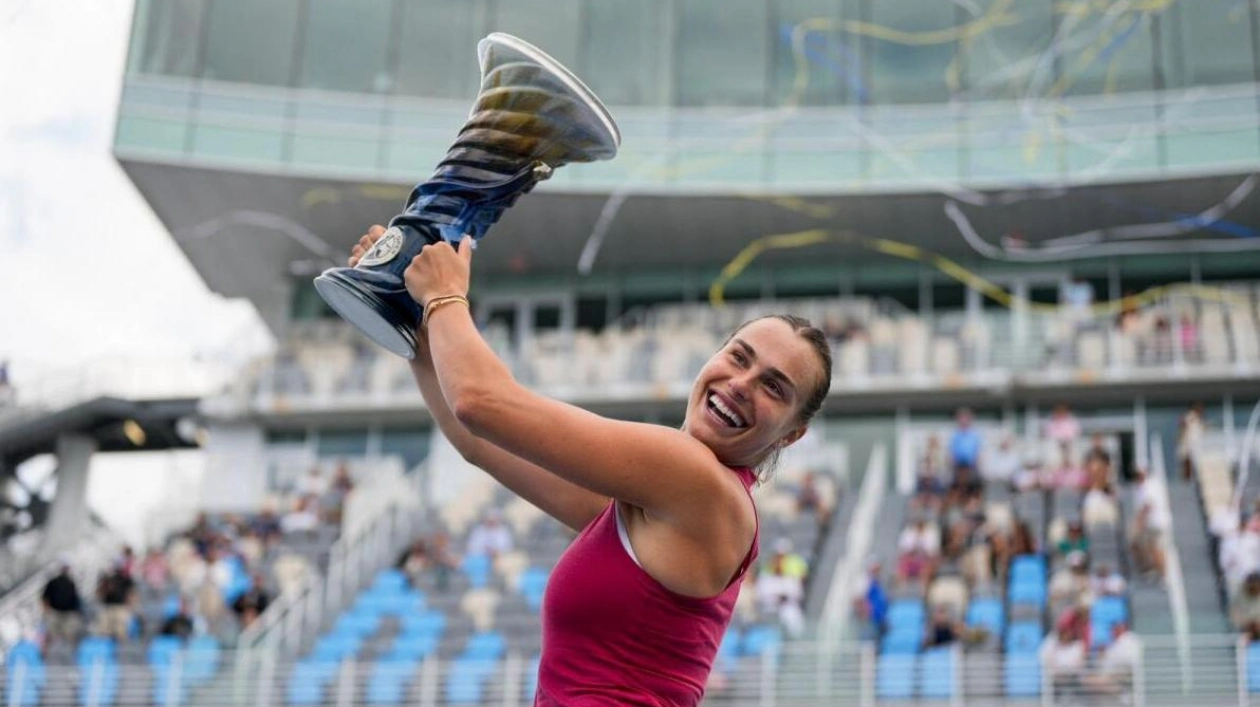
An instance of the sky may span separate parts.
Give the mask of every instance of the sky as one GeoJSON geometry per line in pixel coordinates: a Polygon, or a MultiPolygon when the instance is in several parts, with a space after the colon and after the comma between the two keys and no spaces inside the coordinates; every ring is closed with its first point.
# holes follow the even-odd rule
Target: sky
{"type": "MultiPolygon", "coordinates": [[[[210,292],[109,153],[126,51],[133,0],[0,0],[0,243],[0,361],[8,360],[11,376],[21,399],[63,399],[94,391],[141,395],[198,392],[251,354],[265,351],[271,341],[249,302],[227,300],[210,292]]],[[[171,507],[171,499],[193,500],[202,469],[199,453],[100,454],[93,458],[88,492],[89,506],[135,543],[152,540],[153,521],[192,509],[171,507]]]]}
{"type": "Polygon", "coordinates": [[[77,387],[107,386],[120,392],[176,392],[179,388],[200,385],[208,368],[216,374],[269,343],[264,327],[249,302],[228,300],[210,292],[110,154],[110,150],[134,0],[0,0],[0,102],[0,360],[9,359],[12,381],[26,397],[59,394],[77,387]]]}

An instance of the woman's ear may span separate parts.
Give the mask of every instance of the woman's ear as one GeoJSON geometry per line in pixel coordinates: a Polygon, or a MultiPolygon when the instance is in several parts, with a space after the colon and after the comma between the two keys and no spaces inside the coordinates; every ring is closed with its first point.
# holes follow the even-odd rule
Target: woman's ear
{"type": "Polygon", "coordinates": [[[779,440],[777,447],[781,449],[790,446],[801,438],[808,429],[806,425],[801,425],[790,432],[779,440]]]}

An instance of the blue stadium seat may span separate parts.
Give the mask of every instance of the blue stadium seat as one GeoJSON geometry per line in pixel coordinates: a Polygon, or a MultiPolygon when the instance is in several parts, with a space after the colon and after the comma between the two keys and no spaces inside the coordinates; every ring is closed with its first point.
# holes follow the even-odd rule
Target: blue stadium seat
{"type": "Polygon", "coordinates": [[[526,673],[525,678],[524,692],[523,696],[526,703],[532,704],[537,691],[539,669],[541,657],[539,654],[531,660],[530,665],[526,673]]]}
{"type": "Polygon", "coordinates": [[[17,707],[32,707],[40,702],[40,691],[46,680],[46,669],[38,647],[30,641],[22,640],[15,644],[5,656],[5,690],[4,694],[5,704],[17,707]],[[22,677],[19,685],[17,678],[19,671],[22,677]]]}
{"type": "Polygon", "coordinates": [[[1092,641],[1095,646],[1100,648],[1105,647],[1111,643],[1111,630],[1115,623],[1127,621],[1128,615],[1127,605],[1122,598],[1107,596],[1098,598],[1090,608],[1091,635],[1092,641]]]}
{"type": "Polygon", "coordinates": [[[471,635],[460,657],[472,660],[496,660],[502,657],[506,648],[506,643],[502,635],[496,631],[486,631],[471,635]]]}
{"type": "MultiPolygon", "coordinates": [[[[316,663],[300,662],[295,665],[288,682],[286,692],[286,702],[291,705],[316,705],[322,703],[326,680],[324,676],[326,672],[326,663],[316,663]]],[[[335,673],[335,664],[332,669],[335,673]]]]}
{"type": "Polygon", "coordinates": [[[908,698],[912,697],[915,685],[914,676],[917,659],[916,655],[891,654],[885,654],[878,657],[876,687],[876,697],[887,699],[908,698]]]}
{"type": "Polygon", "coordinates": [[[417,590],[406,590],[401,592],[393,593],[387,595],[377,594],[371,595],[378,613],[401,617],[426,610],[426,600],[424,594],[417,590]]]}
{"type": "Polygon", "coordinates": [[[337,619],[333,627],[332,633],[339,635],[352,636],[362,639],[372,635],[379,630],[381,622],[380,614],[357,611],[343,612],[337,619]]]}
{"type": "Polygon", "coordinates": [[[923,642],[923,632],[903,628],[895,631],[891,631],[883,636],[880,643],[881,654],[914,654],[918,652],[923,642]]]}
{"type": "Polygon", "coordinates": [[[367,686],[367,703],[372,704],[397,704],[403,701],[407,684],[418,669],[419,663],[414,661],[387,660],[377,662],[373,665],[367,686]]]}
{"type": "Polygon", "coordinates": [[[89,667],[83,666],[82,678],[79,682],[78,696],[81,705],[89,705],[94,704],[106,706],[114,705],[117,699],[119,683],[119,671],[116,663],[103,661],[97,666],[89,667]]]}
{"type": "Polygon", "coordinates": [[[1012,559],[1009,572],[1011,581],[1027,579],[1039,581],[1044,584],[1047,580],[1047,570],[1045,558],[1041,555],[1031,554],[1018,556],[1012,559]]]}
{"type": "Polygon", "coordinates": [[[1040,648],[1043,638],[1041,627],[1038,621],[1020,621],[1013,623],[1008,627],[1005,639],[1004,648],[1008,654],[1031,654],[1036,655],[1040,648]]]}
{"type": "Polygon", "coordinates": [[[1040,607],[1044,606],[1046,601],[1046,585],[1044,580],[1026,579],[1017,581],[1013,580],[1008,589],[1008,599],[1011,604],[1025,604],[1040,607]]]}
{"type": "Polygon", "coordinates": [[[521,573],[519,580],[520,592],[525,598],[529,606],[536,611],[540,610],[549,575],[548,571],[540,567],[530,567],[521,573]]]}
{"type": "Polygon", "coordinates": [[[372,586],[372,590],[385,590],[380,593],[400,593],[409,589],[409,582],[405,574],[401,571],[397,569],[387,569],[379,571],[374,579],[372,586]]]}
{"type": "Polygon", "coordinates": [[[326,634],[318,639],[310,656],[318,660],[336,662],[346,658],[351,658],[356,655],[361,645],[361,641],[358,637],[341,634],[326,634]]]}
{"type": "Polygon", "coordinates": [[[466,661],[456,661],[452,665],[446,681],[446,699],[449,704],[479,704],[482,700],[482,678],[466,661]]]}
{"type": "Polygon", "coordinates": [[[91,636],[81,640],[76,651],[76,663],[81,667],[91,665],[99,660],[103,660],[110,663],[115,662],[116,652],[116,647],[113,639],[102,637],[91,636]]]}
{"type": "Polygon", "coordinates": [[[175,656],[183,647],[182,640],[176,636],[160,635],[155,637],[150,641],[146,653],[148,665],[153,666],[162,666],[169,665],[173,660],[175,656]]]}
{"type": "Polygon", "coordinates": [[[925,624],[926,614],[923,603],[917,600],[909,600],[903,599],[892,602],[888,609],[886,620],[889,630],[894,630],[899,627],[914,628],[921,632],[925,624]]]}
{"type": "Polygon", "coordinates": [[[1246,656],[1246,674],[1248,693],[1254,693],[1260,692],[1260,643],[1252,643],[1247,647],[1246,656]]]}
{"type": "Polygon", "coordinates": [[[435,610],[430,610],[419,613],[403,616],[401,622],[401,633],[412,635],[428,635],[439,636],[444,632],[446,625],[446,618],[444,614],[435,610]]]}
{"type": "Polygon", "coordinates": [[[184,670],[190,682],[194,685],[200,685],[209,681],[217,671],[221,653],[219,643],[214,637],[206,635],[199,635],[190,639],[185,656],[184,670]]]}
{"type": "Polygon", "coordinates": [[[918,686],[918,692],[921,697],[928,698],[947,698],[953,696],[955,689],[956,662],[954,650],[948,648],[938,648],[927,651],[919,657],[918,686]]]}
{"type": "Polygon", "coordinates": [[[1001,600],[994,598],[976,598],[971,601],[966,614],[966,626],[974,628],[985,628],[992,636],[1002,636],[1005,626],[1005,619],[1003,606],[1001,600]]]}
{"type": "Polygon", "coordinates": [[[1039,654],[1033,653],[1011,654],[1005,655],[1004,687],[1007,695],[1011,697],[1033,697],[1041,694],[1041,671],[1039,654]]]}
{"type": "Polygon", "coordinates": [[[467,554],[461,564],[461,570],[468,576],[472,588],[483,588],[488,584],[491,573],[491,561],[488,556],[480,554],[467,554]]]}
{"type": "Polygon", "coordinates": [[[154,672],[154,680],[152,686],[152,696],[154,705],[182,704],[188,701],[188,682],[187,675],[181,671],[177,680],[176,675],[170,668],[157,668],[154,672]]]}
{"type": "Polygon", "coordinates": [[[746,656],[760,656],[764,654],[776,655],[782,643],[782,637],[778,628],[773,626],[760,625],[748,628],[744,633],[741,653],[746,656]]]}
{"type": "Polygon", "coordinates": [[[432,654],[437,648],[440,638],[435,634],[399,634],[395,639],[386,657],[391,659],[412,660],[420,660],[432,654]]]}

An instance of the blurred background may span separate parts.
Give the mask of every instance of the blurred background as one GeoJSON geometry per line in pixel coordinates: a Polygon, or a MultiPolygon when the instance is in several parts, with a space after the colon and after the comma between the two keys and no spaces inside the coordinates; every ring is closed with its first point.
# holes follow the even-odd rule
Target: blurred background
{"type": "Polygon", "coordinates": [[[565,167],[513,206],[477,249],[472,300],[477,324],[519,379],[546,394],[622,418],[678,425],[694,373],[740,321],[771,311],[808,316],[828,334],[836,363],[830,398],[809,435],[784,456],[774,482],[760,489],[762,558],[721,649],[706,701],[713,704],[1245,704],[1260,684],[1260,475],[1254,473],[1260,405],[1260,55],[1260,4],[1252,0],[720,0],[98,0],[3,0],[0,12],[0,340],[0,680],[6,705],[530,704],[536,679],[541,591],[570,534],[469,467],[434,428],[404,362],[374,347],[329,311],[310,283],[372,224],[388,221],[446,152],[480,87],[475,42],[494,30],[520,35],[571,68],[611,107],[624,139],[615,161],[565,167]]]}

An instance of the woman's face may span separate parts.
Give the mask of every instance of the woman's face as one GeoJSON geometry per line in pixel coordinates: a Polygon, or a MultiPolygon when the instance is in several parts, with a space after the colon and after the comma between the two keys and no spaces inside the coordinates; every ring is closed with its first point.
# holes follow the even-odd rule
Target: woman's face
{"type": "Polygon", "coordinates": [[[737,332],[728,343],[709,360],[699,374],[693,387],[683,428],[714,451],[719,460],[730,466],[755,466],[777,446],[791,444],[805,432],[805,426],[799,423],[799,413],[819,382],[820,364],[811,344],[780,319],[756,320],[737,332]]]}

